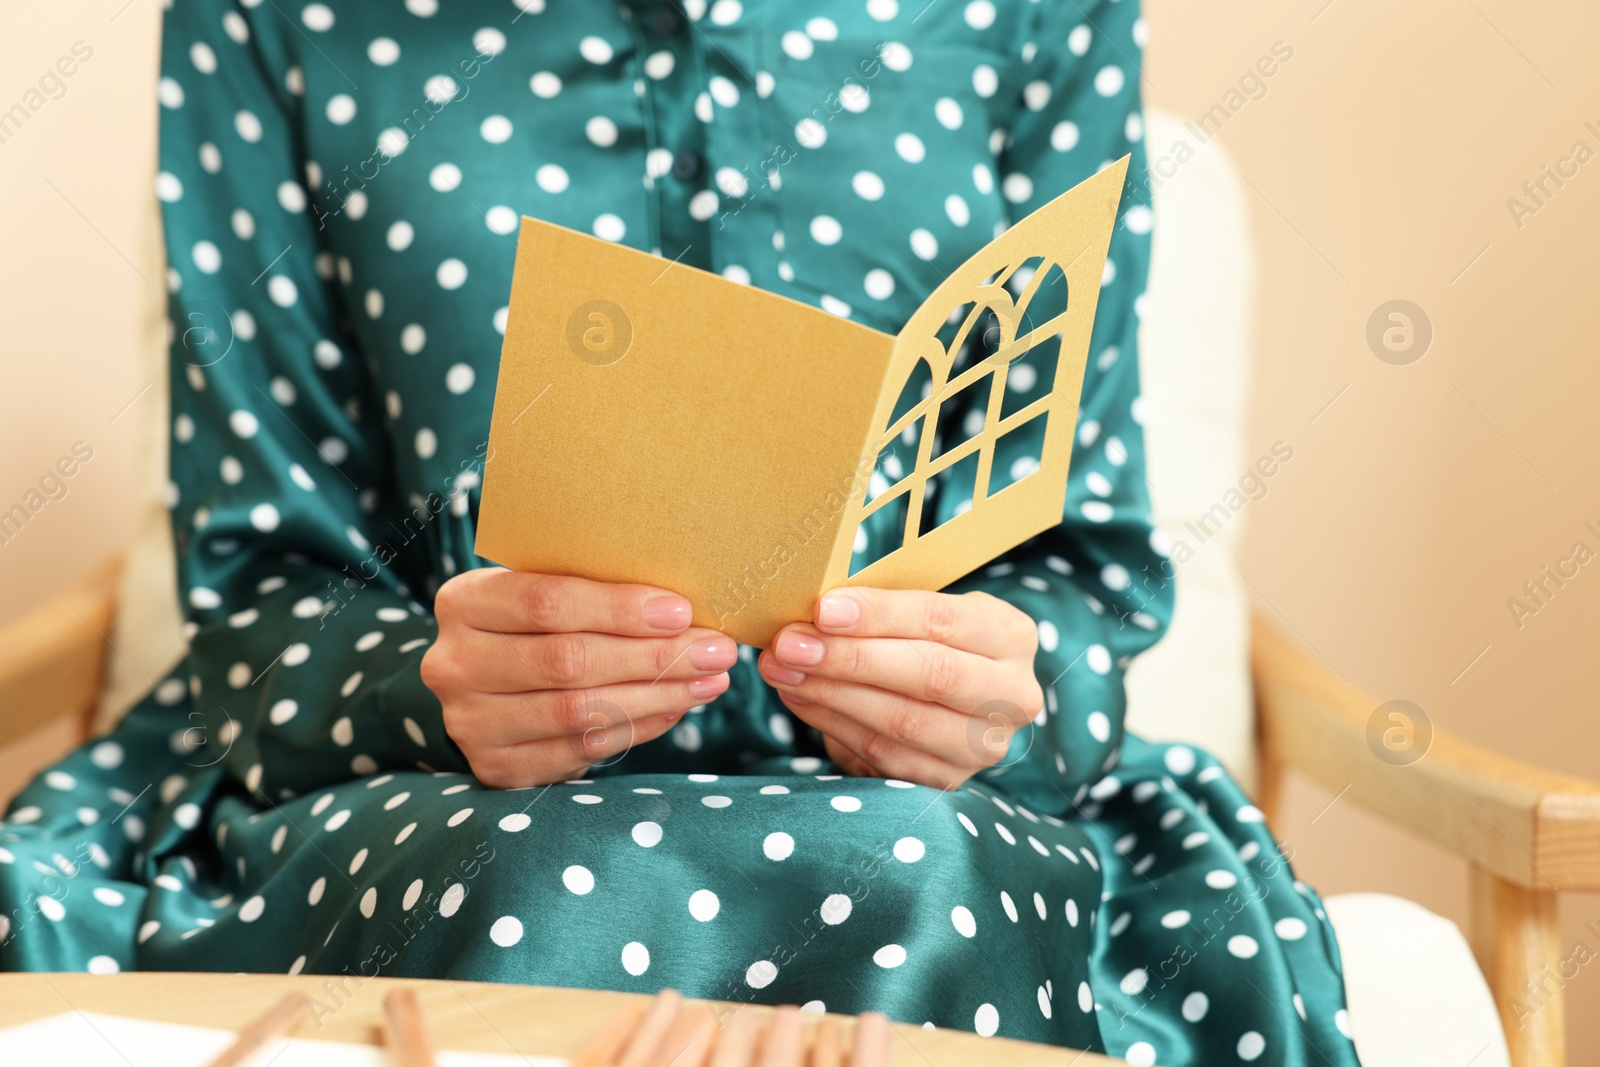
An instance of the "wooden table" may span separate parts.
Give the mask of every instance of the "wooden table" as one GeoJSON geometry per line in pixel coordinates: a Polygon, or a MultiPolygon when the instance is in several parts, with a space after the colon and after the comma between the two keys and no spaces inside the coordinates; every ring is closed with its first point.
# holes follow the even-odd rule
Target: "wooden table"
{"type": "MultiPolygon", "coordinates": [[[[239,1029],[285,993],[298,990],[313,998],[313,1017],[293,1032],[298,1037],[369,1044],[381,1043],[383,994],[401,984],[417,989],[441,1049],[562,1056],[572,1054],[625,999],[649,1000],[636,994],[469,982],[345,977],[150,973],[97,976],[82,974],[0,974],[0,1028],[76,1009],[197,1026],[239,1029]]],[[[1122,1062],[1053,1047],[953,1031],[898,1024],[894,1061],[902,1067],[1127,1067],[1122,1062]]]]}

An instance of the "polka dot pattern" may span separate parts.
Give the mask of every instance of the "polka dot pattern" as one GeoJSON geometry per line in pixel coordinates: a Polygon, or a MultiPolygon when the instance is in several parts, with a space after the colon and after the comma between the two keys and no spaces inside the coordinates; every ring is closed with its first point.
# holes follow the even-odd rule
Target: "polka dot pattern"
{"type": "MultiPolygon", "coordinates": [[[[1206,753],[1146,744],[1123,733],[1122,672],[1170,616],[1170,542],[1150,531],[1138,424],[1137,319],[1152,226],[1143,177],[1135,2],[825,0],[801,9],[755,0],[685,2],[674,26],[602,6],[409,0],[377,13],[339,0],[285,6],[174,0],[165,15],[159,176],[172,296],[172,494],[191,653],[114,734],[68,758],[17,799],[0,828],[0,914],[12,917],[48,870],[72,888],[8,935],[59,970],[208,969],[317,974],[359,965],[383,929],[415,929],[394,968],[447,967],[447,977],[685,992],[856,1013],[880,996],[937,1025],[1108,1051],[1135,1062],[1352,1062],[1326,927],[1314,894],[1294,884],[1259,814],[1206,753]],[[1131,151],[1131,179],[1100,294],[1062,524],[961,583],[1008,599],[1036,621],[1045,707],[1000,768],[947,796],[902,782],[839,777],[810,731],[776,704],[744,658],[726,695],[585,781],[525,792],[487,790],[469,777],[417,665],[438,633],[429,607],[440,583],[469,566],[516,232],[525,214],[649,251],[893,332],[948,271],[1026,212],[1131,151]],[[1292,972],[1306,1012],[1300,1027],[1281,977],[1292,972]],[[1163,968],[1176,942],[1194,958],[1163,968]]],[[[1000,439],[989,466],[992,492],[1035,471],[1042,439],[1026,425],[1000,439]]],[[[996,403],[1002,420],[1044,395],[1055,369],[1044,355],[1013,362],[996,403]]],[[[928,424],[941,446],[965,438],[992,408],[986,395],[948,398],[928,424]]],[[[973,481],[948,480],[929,497],[930,519],[943,522],[971,505],[973,481]]],[[[858,563],[886,553],[897,517],[888,508],[858,534],[858,563]]],[[[915,435],[879,459],[886,487],[915,465],[915,435]]],[[[1029,313],[1047,315],[1066,295],[1042,286],[1029,313]]],[[[963,360],[984,358],[985,330],[974,325],[963,360]]]]}

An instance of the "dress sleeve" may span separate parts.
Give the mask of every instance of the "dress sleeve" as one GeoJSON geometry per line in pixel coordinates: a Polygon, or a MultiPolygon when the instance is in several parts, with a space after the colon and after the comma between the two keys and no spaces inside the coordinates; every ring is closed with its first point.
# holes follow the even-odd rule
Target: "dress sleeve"
{"type": "Polygon", "coordinates": [[[249,788],[275,799],[336,779],[391,768],[466,769],[465,760],[444,733],[440,704],[420,680],[419,660],[437,628],[415,593],[427,581],[426,528],[450,502],[436,494],[415,510],[396,499],[386,436],[367,364],[347,331],[335,260],[307,193],[308,173],[298,139],[302,77],[268,20],[281,17],[270,7],[243,9],[211,0],[175,0],[164,21],[159,197],[163,207],[169,266],[173,440],[169,496],[191,649],[188,664],[195,735],[226,745],[225,767],[249,788]]]}
{"type": "MultiPolygon", "coordinates": [[[[1080,800],[1089,785],[1114,763],[1122,740],[1125,703],[1124,672],[1132,657],[1155,642],[1171,617],[1173,569],[1150,519],[1139,411],[1137,331],[1149,260],[1150,215],[1138,85],[1144,26],[1135,0],[1043,5],[1021,78],[1013,87],[1019,99],[1001,158],[1001,190],[1018,219],[1127,153],[1131,158],[1118,222],[1110,245],[1088,357],[1062,523],[956,586],[955,591],[982,590],[1007,600],[1036,619],[1040,633],[1036,670],[1047,704],[1032,726],[1017,733],[1008,757],[986,775],[990,784],[1043,811],[1061,813],[1080,800]]],[[[1037,454],[1038,442],[1019,431],[997,442],[994,471],[1024,470],[1037,454]]],[[[1022,385],[1019,406],[1043,395],[1052,383],[1044,372],[1034,377],[1011,374],[1007,389],[1022,385]]],[[[1038,322],[1060,312],[1059,305],[1028,316],[1038,322]]]]}

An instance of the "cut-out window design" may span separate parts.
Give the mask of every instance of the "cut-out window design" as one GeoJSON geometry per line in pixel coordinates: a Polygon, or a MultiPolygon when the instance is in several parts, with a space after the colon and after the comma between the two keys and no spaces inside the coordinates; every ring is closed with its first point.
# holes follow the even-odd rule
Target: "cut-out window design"
{"type": "Polygon", "coordinates": [[[878,441],[879,455],[850,566],[851,575],[946,523],[1038,469],[1069,303],[1067,277],[1062,263],[1044,256],[1031,256],[990,274],[933,329],[929,354],[919,361],[878,441]]]}

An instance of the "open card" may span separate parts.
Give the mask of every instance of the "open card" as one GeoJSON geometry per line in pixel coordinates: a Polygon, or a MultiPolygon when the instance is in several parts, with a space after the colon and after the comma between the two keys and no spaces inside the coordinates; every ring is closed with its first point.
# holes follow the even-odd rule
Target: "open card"
{"type": "Polygon", "coordinates": [[[729,279],[531,218],[522,221],[477,529],[477,554],[515,569],[657,585],[689,598],[696,624],[721,630],[741,643],[764,647],[783,624],[807,619],[818,596],[842,584],[936,590],[1060,522],[1087,348],[1128,161],[1125,157],[1015,224],[948,276],[894,337],[729,279]],[[991,492],[995,441],[1036,419],[1044,420],[1037,469],[991,492]],[[1051,390],[1017,410],[1006,410],[1006,377],[1013,364],[1044,343],[1059,346],[1051,390]],[[858,527],[884,507],[906,517],[901,545],[853,574],[850,565],[858,527]],[[923,526],[930,481],[966,460],[972,506],[929,529],[923,526]],[[974,388],[987,406],[981,429],[957,444],[939,440],[941,406],[972,402],[974,388]],[[881,452],[897,439],[916,441],[914,467],[893,482],[873,477],[881,452]],[[1028,305],[1051,286],[1046,318],[1028,305]],[[980,357],[963,369],[957,358],[977,346],[980,357]],[[913,380],[927,382],[925,392],[901,398],[913,380]]]}

